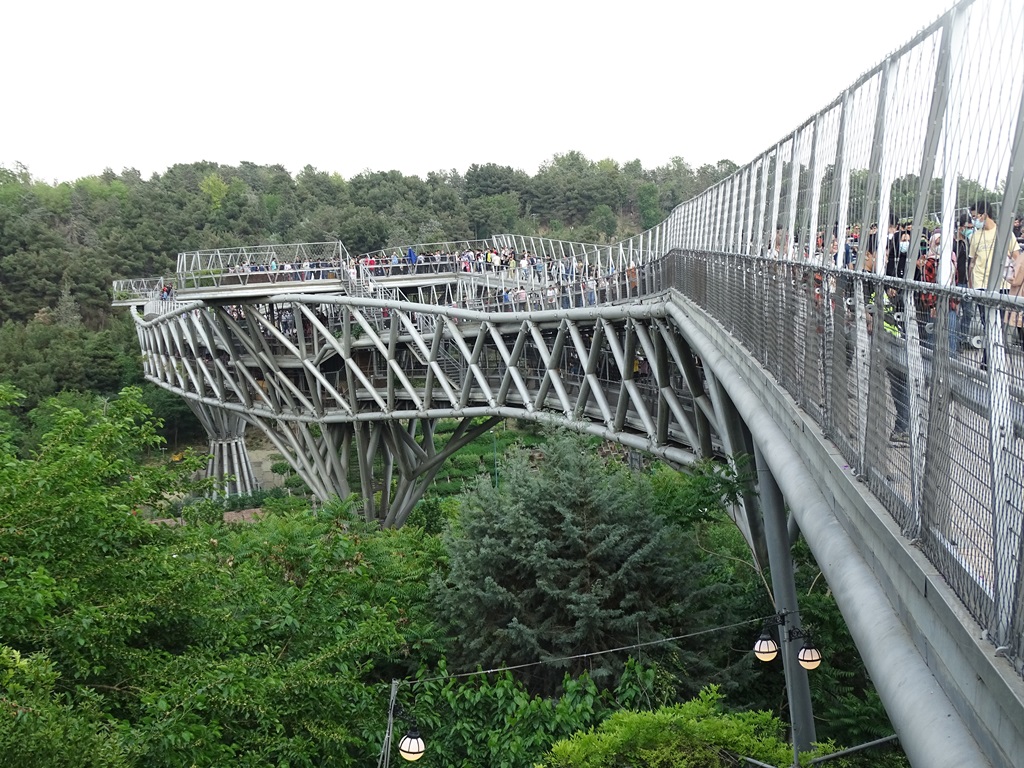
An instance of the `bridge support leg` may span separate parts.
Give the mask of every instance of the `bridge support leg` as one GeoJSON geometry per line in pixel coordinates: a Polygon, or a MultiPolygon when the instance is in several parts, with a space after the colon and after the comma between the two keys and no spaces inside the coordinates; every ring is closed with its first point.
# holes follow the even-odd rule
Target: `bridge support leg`
{"type": "Polygon", "coordinates": [[[363,516],[367,522],[375,522],[382,527],[400,527],[427,490],[446,460],[454,453],[486,432],[501,421],[501,417],[490,417],[477,425],[470,419],[462,419],[443,445],[435,447],[435,428],[438,420],[431,418],[373,422],[307,424],[299,422],[274,422],[253,416],[254,423],[261,428],[308,486],[312,494],[322,501],[329,501],[334,495],[346,500],[351,492],[349,473],[353,468],[358,474],[363,516]]]}
{"type": "Polygon", "coordinates": [[[794,575],[794,566],[791,553],[783,495],[760,449],[754,444],[760,501],[763,512],[773,590],[777,613],[786,614],[786,621],[780,628],[780,650],[783,661],[791,719],[794,754],[794,764],[798,764],[800,752],[809,751],[816,738],[807,671],[797,663],[799,648],[789,637],[789,630],[801,629],[794,575]]]}
{"type": "Polygon", "coordinates": [[[216,484],[211,493],[212,497],[250,494],[258,487],[245,442],[244,434],[247,423],[239,414],[192,400],[186,399],[188,405],[203,425],[209,440],[209,457],[207,467],[207,477],[216,479],[216,484]]]}

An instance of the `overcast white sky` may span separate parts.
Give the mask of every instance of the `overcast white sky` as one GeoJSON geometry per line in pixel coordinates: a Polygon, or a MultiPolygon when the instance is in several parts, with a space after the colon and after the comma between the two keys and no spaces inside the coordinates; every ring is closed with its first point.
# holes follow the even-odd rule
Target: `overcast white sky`
{"type": "Polygon", "coordinates": [[[197,161],[279,163],[295,173],[307,164],[348,178],[366,169],[417,174],[490,162],[517,167],[531,174],[554,154],[577,149],[592,159],[639,160],[649,169],[678,155],[695,165],[727,158],[742,164],[790,131],[952,4],[952,0],[632,0],[628,2],[489,2],[336,0],[331,2],[144,2],[14,0],[0,3],[6,69],[0,99],[0,166],[23,162],[37,179],[62,181],[134,166],[146,177],[173,164],[197,161]]]}

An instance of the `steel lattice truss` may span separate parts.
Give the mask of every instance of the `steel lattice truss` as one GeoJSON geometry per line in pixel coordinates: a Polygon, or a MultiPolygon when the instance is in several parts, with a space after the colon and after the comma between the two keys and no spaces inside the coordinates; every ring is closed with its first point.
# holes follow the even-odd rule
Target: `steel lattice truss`
{"type": "Polygon", "coordinates": [[[717,417],[697,360],[661,302],[529,313],[486,313],[340,297],[290,295],[243,303],[197,304],[139,324],[146,377],[204,407],[237,413],[265,432],[320,498],[352,492],[350,477],[357,474],[368,517],[388,525],[401,524],[447,457],[502,418],[515,417],[560,424],[613,439],[681,464],[711,455],[718,442],[717,417]],[[463,420],[447,444],[435,447],[434,424],[443,417],[463,420]]]}

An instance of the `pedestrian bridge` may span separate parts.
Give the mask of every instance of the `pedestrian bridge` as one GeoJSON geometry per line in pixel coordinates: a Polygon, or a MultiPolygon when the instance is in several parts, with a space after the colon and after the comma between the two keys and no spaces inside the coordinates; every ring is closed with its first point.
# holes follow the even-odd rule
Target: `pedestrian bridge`
{"type": "MultiPolygon", "coordinates": [[[[760,565],[771,568],[777,604],[790,629],[799,629],[795,592],[786,589],[789,541],[802,534],[822,568],[906,751],[915,766],[1020,766],[1024,750],[1024,499],[1024,353],[1016,321],[1024,301],[1005,289],[1002,254],[1014,252],[1013,216],[1020,208],[1024,161],[1024,12],[1019,3],[977,0],[956,5],[789,135],[722,182],[678,207],[658,227],[612,246],[514,236],[413,247],[436,256],[409,264],[405,246],[352,258],[339,243],[182,253],[176,275],[115,284],[115,303],[132,308],[149,380],[185,397],[211,434],[211,472],[232,476],[233,491],[253,484],[241,434],[247,425],[264,431],[321,499],[358,490],[368,519],[400,525],[448,456],[505,417],[559,424],[644,451],[680,466],[708,457],[753,456],[756,476],[734,516],[760,565]],[[995,257],[963,287],[957,241],[995,257]],[[515,265],[464,259],[483,247],[516,257],[515,265]],[[443,445],[433,433],[438,418],[458,418],[460,426],[443,445]],[[976,114],[985,114],[992,135],[978,141],[976,114]],[[986,46],[965,46],[967,31],[988,36],[986,46]],[[961,226],[979,199],[989,213],[961,226]]],[[[797,744],[813,739],[813,724],[794,708],[797,744]]],[[[807,686],[796,664],[786,664],[791,699],[807,686]]]]}

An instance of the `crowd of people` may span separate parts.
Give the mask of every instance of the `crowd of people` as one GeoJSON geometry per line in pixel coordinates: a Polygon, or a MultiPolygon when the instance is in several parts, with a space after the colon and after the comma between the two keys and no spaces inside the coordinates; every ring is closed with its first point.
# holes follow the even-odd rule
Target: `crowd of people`
{"type": "MultiPolygon", "coordinates": [[[[983,372],[988,368],[988,347],[984,338],[990,316],[978,301],[982,292],[1024,299],[1024,237],[1019,216],[1014,219],[1004,254],[996,254],[998,224],[994,205],[983,201],[956,216],[953,230],[947,237],[940,226],[925,227],[918,243],[913,243],[912,222],[891,220],[884,242],[879,238],[876,225],[871,225],[864,243],[864,257],[859,265],[865,272],[923,283],[938,283],[942,259],[949,259],[950,283],[959,290],[943,298],[925,290],[899,291],[892,281],[864,286],[866,303],[874,305],[880,323],[868,314],[869,332],[880,325],[887,348],[885,369],[895,413],[890,442],[901,445],[910,442],[909,376],[906,340],[912,321],[923,348],[935,350],[939,313],[947,313],[948,354],[980,348],[980,358],[970,357],[983,372]],[[976,335],[975,319],[980,321],[980,335],[976,335]]],[[[1024,310],[999,311],[1005,344],[1024,348],[1024,310]]],[[[852,269],[858,265],[859,238],[850,237],[843,265],[852,269]]],[[[924,358],[926,381],[932,365],[924,358]]]]}
{"type": "MultiPolygon", "coordinates": [[[[942,259],[950,259],[951,283],[961,290],[940,297],[917,286],[899,289],[895,280],[863,281],[866,301],[882,312],[868,316],[869,332],[880,329],[888,341],[886,371],[895,414],[891,443],[909,442],[909,389],[906,347],[908,323],[916,319],[917,336],[925,349],[934,349],[938,314],[948,311],[949,352],[977,347],[977,321],[983,337],[990,314],[979,310],[975,292],[994,290],[1003,296],[1024,297],[1024,244],[1020,217],[1013,221],[1012,236],[1002,257],[995,253],[998,225],[994,205],[983,202],[957,216],[952,233],[943,233],[941,226],[924,227],[917,243],[912,243],[912,223],[891,218],[884,240],[873,223],[864,235],[857,224],[847,228],[844,238],[819,232],[815,246],[819,264],[830,262],[821,256],[827,247],[837,267],[921,283],[938,283],[942,259]]],[[[498,247],[441,249],[421,253],[411,248],[368,254],[344,264],[324,261],[280,262],[272,255],[263,263],[245,263],[228,269],[227,274],[265,274],[270,282],[339,279],[364,287],[366,296],[385,298],[379,278],[448,273],[470,273],[482,279],[460,289],[452,308],[491,311],[535,311],[579,308],[634,297],[653,289],[649,267],[630,261],[619,271],[610,259],[591,261],[574,256],[544,258],[530,252],[498,247]]],[[[298,319],[288,307],[270,308],[260,332],[273,344],[271,326],[286,337],[296,338],[298,319]]],[[[1000,313],[1004,327],[1015,330],[1017,343],[1024,347],[1024,310],[1000,313]]],[[[334,333],[340,317],[318,310],[315,319],[330,333],[334,333]]],[[[300,319],[304,338],[315,337],[309,317],[300,319]]],[[[369,308],[369,314],[387,323],[390,310],[369,308]]],[[[823,275],[814,271],[815,294],[823,294],[823,275]]],[[[649,363],[637,357],[635,375],[642,376],[649,363]]],[[[172,299],[173,286],[163,285],[160,299],[172,299]]],[[[987,368],[987,350],[982,343],[980,368],[987,368]]],[[[400,287],[385,295],[403,299],[400,287]]],[[[777,232],[776,249],[786,237],[777,232]]],[[[835,277],[829,277],[831,291],[836,291],[835,277]]],[[[846,280],[839,293],[855,284],[846,280]]]]}
{"type": "Polygon", "coordinates": [[[265,274],[267,279],[272,282],[304,281],[326,279],[331,279],[337,276],[341,266],[339,262],[328,260],[318,260],[286,261],[278,262],[277,257],[271,254],[268,260],[262,261],[248,260],[237,265],[231,265],[226,268],[225,275],[238,275],[265,274]]]}
{"type": "MultiPolygon", "coordinates": [[[[924,228],[918,244],[912,244],[912,223],[891,221],[884,245],[880,245],[875,224],[870,229],[865,251],[864,270],[876,271],[877,258],[884,248],[884,274],[889,277],[908,278],[917,282],[938,283],[942,258],[950,259],[951,283],[963,291],[963,299],[949,300],[950,350],[973,345],[971,331],[975,315],[975,302],[970,300],[972,291],[988,291],[994,282],[996,293],[1024,298],[1024,240],[1020,217],[1015,217],[1004,256],[1000,258],[994,254],[998,227],[993,204],[981,201],[969,210],[958,215],[950,237],[945,237],[941,227],[924,228]]],[[[932,327],[941,308],[935,294],[916,292],[914,309],[922,339],[930,340],[932,327]]],[[[1003,317],[1005,323],[1016,328],[1018,341],[1024,344],[1021,312],[1012,312],[1003,317]]],[[[895,311],[903,311],[899,296],[893,296],[895,311]]],[[[983,328],[986,321],[985,313],[978,313],[983,328]]]]}
{"type": "MultiPolygon", "coordinates": [[[[352,265],[368,276],[377,277],[454,272],[502,275],[522,282],[573,281],[584,273],[597,277],[598,265],[583,265],[578,256],[544,257],[528,251],[518,252],[512,248],[468,248],[456,250],[437,250],[420,253],[410,246],[405,253],[394,249],[389,255],[383,252],[365,255],[352,265]]],[[[604,271],[609,274],[614,271],[613,265],[605,265],[604,271]]]]}

